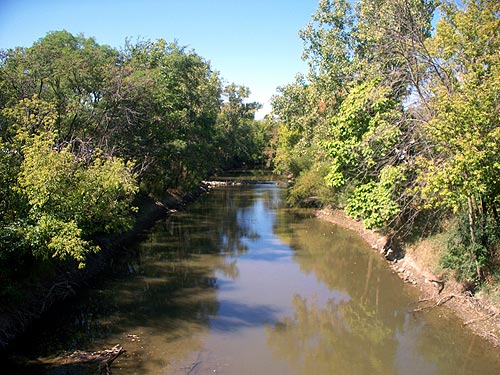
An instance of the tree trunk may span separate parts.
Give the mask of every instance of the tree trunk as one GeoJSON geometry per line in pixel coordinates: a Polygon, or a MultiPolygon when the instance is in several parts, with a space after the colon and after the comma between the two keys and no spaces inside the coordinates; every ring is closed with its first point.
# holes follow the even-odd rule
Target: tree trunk
{"type": "Polygon", "coordinates": [[[496,223],[498,224],[499,222],[499,215],[496,207],[494,201],[491,205],[492,209],[493,217],[496,223]]]}
{"type": "Polygon", "coordinates": [[[476,243],[474,226],[475,222],[474,219],[474,215],[472,197],[470,196],[468,196],[468,211],[469,225],[471,240],[471,241],[474,245],[476,243]]]}
{"type": "Polygon", "coordinates": [[[467,199],[468,201],[468,209],[469,227],[471,239],[472,246],[474,250],[474,254],[473,254],[476,265],[476,270],[479,281],[483,281],[483,271],[481,266],[478,261],[476,251],[477,244],[475,232],[475,222],[474,213],[473,198],[469,195],[467,199]]]}

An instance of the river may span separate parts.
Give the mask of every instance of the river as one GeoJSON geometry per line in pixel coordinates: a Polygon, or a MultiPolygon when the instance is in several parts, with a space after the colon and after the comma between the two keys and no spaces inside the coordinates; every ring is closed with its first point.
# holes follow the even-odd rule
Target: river
{"type": "Polygon", "coordinates": [[[216,188],[186,209],[160,222],[136,243],[129,246],[109,273],[78,297],[57,307],[50,316],[38,323],[24,340],[17,344],[5,367],[15,374],[85,374],[86,368],[69,364],[66,355],[76,350],[92,351],[121,345],[128,351],[113,362],[112,374],[238,374],[500,374],[499,352],[463,328],[446,308],[440,307],[425,313],[411,313],[418,305],[418,292],[391,272],[379,255],[354,233],[315,219],[310,211],[285,208],[282,198],[283,189],[273,184],[257,184],[246,186],[216,188]]]}

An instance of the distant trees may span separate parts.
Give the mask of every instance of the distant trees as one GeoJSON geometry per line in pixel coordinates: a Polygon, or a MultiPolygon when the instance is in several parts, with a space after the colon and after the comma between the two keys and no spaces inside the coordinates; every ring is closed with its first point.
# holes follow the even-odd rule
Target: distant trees
{"type": "Polygon", "coordinates": [[[359,1],[352,7],[347,0],[321,0],[311,22],[301,33],[305,46],[304,56],[310,66],[310,75],[282,88],[273,105],[278,136],[275,163],[277,171],[294,173],[295,179],[290,192],[291,201],[299,201],[309,196],[320,196],[324,203],[334,203],[344,208],[351,217],[362,219],[367,227],[403,232],[424,214],[442,212],[466,217],[466,227],[450,241],[449,254],[443,265],[457,269],[460,278],[482,282],[497,251],[500,232],[499,209],[499,99],[498,95],[500,23],[498,2],[489,0],[466,1],[459,4],[431,1],[359,1]],[[431,22],[437,10],[441,16],[433,33],[431,22]]]}
{"type": "Polygon", "coordinates": [[[57,264],[65,259],[83,267],[87,254],[99,250],[93,242],[94,235],[122,231],[130,228],[133,198],[139,190],[160,198],[170,188],[190,189],[219,168],[261,161],[265,144],[265,132],[253,116],[259,104],[246,102],[250,92],[247,88],[234,85],[224,86],[218,72],[214,71],[208,62],[194,52],[164,40],[126,43],[122,50],[100,45],[93,39],[63,31],[49,33],[29,47],[0,51],[0,268],[9,270],[0,277],[16,278],[23,264],[57,264]]]}
{"type": "Polygon", "coordinates": [[[222,95],[225,100],[222,104],[221,111],[217,123],[218,132],[222,137],[220,140],[222,146],[225,143],[224,147],[220,147],[220,155],[225,166],[229,167],[243,163],[263,163],[263,151],[267,144],[266,131],[261,124],[255,123],[254,118],[255,112],[262,107],[259,103],[245,103],[245,99],[250,95],[248,88],[240,86],[234,84],[230,84],[224,88],[222,95]]]}

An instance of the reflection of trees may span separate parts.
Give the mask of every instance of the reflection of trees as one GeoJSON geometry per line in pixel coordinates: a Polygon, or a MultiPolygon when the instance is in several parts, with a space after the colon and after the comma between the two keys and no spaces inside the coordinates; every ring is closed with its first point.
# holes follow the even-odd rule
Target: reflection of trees
{"type": "Polygon", "coordinates": [[[343,302],[337,303],[330,299],[323,307],[315,299],[309,300],[295,294],[293,301],[295,312],[293,317],[288,317],[268,328],[270,347],[278,356],[287,360],[303,374],[333,374],[344,373],[355,374],[388,373],[385,358],[393,356],[395,349],[395,341],[392,336],[392,330],[365,308],[358,308],[350,302],[343,302]]]}
{"type": "Polygon", "coordinates": [[[333,292],[342,292],[350,297],[340,301],[331,299],[325,304],[320,304],[315,299],[308,301],[297,294],[294,298],[293,303],[295,314],[282,320],[269,330],[269,342],[272,349],[282,357],[287,359],[303,373],[390,373],[397,350],[396,332],[402,330],[405,323],[405,301],[409,301],[394,275],[387,270],[378,255],[366,248],[366,244],[356,235],[328,223],[324,223],[314,219],[305,219],[306,212],[296,212],[296,215],[277,214],[276,233],[294,249],[294,259],[303,271],[314,275],[333,292]]]}
{"type": "Polygon", "coordinates": [[[209,315],[216,315],[218,307],[213,291],[217,284],[214,271],[219,271],[229,277],[235,278],[239,275],[235,259],[220,256],[221,253],[230,255],[239,254],[246,251],[243,239],[250,239],[256,236],[251,227],[251,223],[245,220],[245,210],[251,209],[254,199],[253,189],[240,190],[236,195],[231,189],[216,189],[210,193],[210,197],[205,197],[191,206],[189,210],[173,216],[156,227],[150,234],[148,240],[143,242],[138,252],[137,264],[131,266],[141,276],[144,282],[140,298],[135,297],[134,301],[143,300],[143,307],[136,310],[144,311],[146,305],[148,320],[155,316],[155,311],[164,314],[166,310],[171,318],[178,312],[180,317],[189,317],[189,312],[193,310],[198,320],[207,320],[209,315]]]}
{"type": "Polygon", "coordinates": [[[156,363],[156,368],[150,373],[158,373],[165,368],[164,358],[182,358],[189,352],[201,349],[203,336],[210,317],[217,315],[219,307],[216,294],[217,283],[216,270],[231,278],[239,277],[235,258],[220,256],[241,254],[247,251],[245,243],[259,237],[252,228],[251,211],[255,201],[255,189],[243,189],[235,193],[234,189],[217,189],[190,206],[189,211],[181,212],[158,224],[147,236],[145,240],[114,263],[115,277],[107,281],[105,289],[92,292],[79,303],[69,307],[58,320],[42,322],[45,326],[39,334],[40,342],[33,344],[41,348],[45,345],[47,355],[62,350],[86,350],[101,349],[125,340],[128,333],[138,334],[142,340],[135,349],[130,341],[126,346],[131,355],[118,359],[121,367],[128,368],[135,373],[156,363]],[[57,337],[53,337],[54,327],[58,327],[57,337]],[[51,345],[42,344],[50,340],[51,345]]]}
{"type": "Polygon", "coordinates": [[[207,253],[222,253],[228,255],[237,255],[245,253],[248,249],[243,239],[253,239],[259,235],[252,230],[251,222],[246,219],[248,213],[252,208],[255,198],[253,189],[222,188],[212,190],[208,196],[203,197],[192,205],[188,211],[175,216],[166,222],[165,231],[159,235],[170,237],[175,243],[169,246],[184,254],[207,253]],[[239,190],[235,195],[235,189],[239,190]]]}
{"type": "Polygon", "coordinates": [[[408,314],[409,305],[417,301],[408,294],[415,292],[402,287],[401,281],[387,269],[379,255],[367,248],[366,244],[356,235],[330,224],[307,218],[307,211],[296,211],[294,216],[278,212],[274,231],[294,249],[294,259],[303,271],[313,275],[334,293],[340,292],[350,297],[342,299],[332,299],[325,303],[295,295],[293,300],[294,314],[268,327],[268,340],[270,348],[280,357],[285,359],[302,374],[323,374],[454,373],[458,369],[464,373],[498,374],[498,361],[479,349],[477,343],[470,343],[471,338],[456,332],[463,330],[454,319],[446,320],[439,316],[444,312],[438,310],[416,318],[429,319],[425,323],[408,314]],[[478,355],[483,359],[478,362],[478,355]]]}
{"type": "MultiPolygon", "coordinates": [[[[331,290],[341,291],[347,293],[355,304],[371,306],[381,315],[392,315],[406,303],[411,301],[396,276],[389,271],[379,255],[367,248],[367,244],[356,234],[329,223],[322,222],[316,219],[304,219],[302,215],[295,220],[286,222],[287,234],[280,234],[280,238],[287,236],[287,241],[294,250],[294,259],[299,265],[302,271],[314,275],[331,290]]],[[[283,216],[277,215],[277,226],[282,226],[279,219],[283,216]]]]}
{"type": "MultiPolygon", "coordinates": [[[[398,358],[400,368],[408,368],[407,364],[409,357],[415,358],[415,353],[421,354],[417,365],[430,367],[434,367],[434,373],[445,374],[469,374],[496,375],[500,374],[500,362],[498,352],[498,348],[494,348],[480,337],[465,329],[452,312],[443,307],[435,309],[423,315],[417,315],[416,318],[425,319],[425,324],[421,324],[417,329],[411,324],[412,320],[408,320],[403,332],[399,333],[398,337],[402,350],[408,351],[398,358]]],[[[421,371],[417,373],[430,373],[430,371],[421,371]]]]}
{"type": "Polygon", "coordinates": [[[174,248],[186,255],[197,253],[221,253],[225,255],[241,255],[248,251],[247,243],[260,238],[259,233],[254,229],[255,209],[257,202],[263,204],[265,209],[270,210],[277,208],[282,204],[280,195],[283,190],[269,187],[261,188],[256,185],[250,187],[246,186],[242,187],[220,188],[212,190],[208,196],[201,197],[198,201],[191,205],[189,211],[175,215],[164,223],[165,231],[156,233],[161,236],[169,237],[175,241],[170,247],[174,248]]]}
{"type": "Polygon", "coordinates": [[[276,220],[274,225],[273,230],[276,236],[284,243],[288,245],[292,245],[293,238],[294,234],[294,229],[298,223],[302,222],[305,218],[313,216],[310,210],[302,209],[284,209],[276,211],[276,220]]]}

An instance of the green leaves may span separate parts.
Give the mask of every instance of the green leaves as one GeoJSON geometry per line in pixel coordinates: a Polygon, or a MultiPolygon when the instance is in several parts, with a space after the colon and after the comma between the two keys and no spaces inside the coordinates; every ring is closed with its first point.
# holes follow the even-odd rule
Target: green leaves
{"type": "Polygon", "coordinates": [[[345,209],[347,214],[352,217],[358,219],[363,219],[363,224],[369,229],[386,227],[390,225],[391,221],[395,219],[402,209],[397,202],[400,184],[404,181],[404,176],[401,167],[386,166],[380,173],[380,180],[376,182],[372,181],[356,187],[353,193],[349,198],[345,209]]]}
{"type": "Polygon", "coordinates": [[[300,160],[302,165],[297,182],[305,186],[303,181],[316,166],[321,155],[328,166],[325,182],[339,198],[345,196],[345,209],[348,214],[363,221],[366,227],[399,229],[412,223],[422,211],[438,212],[443,209],[466,218],[464,230],[454,235],[455,245],[449,247],[447,265],[463,271],[469,280],[484,281],[484,272],[498,247],[498,239],[488,234],[492,222],[499,223],[498,211],[500,202],[500,116],[500,17],[500,4],[492,0],[466,1],[459,5],[429,1],[395,1],[360,1],[353,10],[343,1],[321,1],[312,21],[301,35],[305,42],[305,55],[311,66],[310,80],[292,92],[315,92],[314,101],[305,101],[301,96],[286,96],[287,102],[277,100],[283,138],[276,153],[279,162],[291,168],[293,160],[300,160]],[[434,11],[439,4],[442,13],[433,36],[431,21],[434,11]],[[304,113],[308,113],[312,121],[306,123],[304,113]]]}
{"type": "Polygon", "coordinates": [[[319,142],[331,160],[331,169],[325,180],[328,185],[337,188],[342,187],[349,178],[357,178],[354,170],[369,170],[387,158],[396,142],[400,132],[397,127],[393,126],[390,121],[401,116],[396,112],[397,102],[391,98],[390,89],[380,83],[378,78],[353,87],[340,106],[338,110],[332,118],[328,138],[319,142]]]}
{"type": "Polygon", "coordinates": [[[129,215],[130,211],[136,210],[131,206],[133,197],[138,191],[136,176],[132,173],[133,163],[126,163],[121,159],[100,156],[96,158],[91,165],[81,168],[75,176],[76,184],[73,194],[77,205],[82,207],[73,211],[86,235],[97,233],[118,233],[131,229],[132,219],[129,215]]]}
{"type": "Polygon", "coordinates": [[[97,234],[122,232],[132,226],[132,201],[140,186],[147,193],[161,198],[171,188],[191,189],[216,170],[231,163],[261,162],[268,130],[253,120],[258,103],[245,103],[250,91],[242,86],[231,85],[224,89],[218,72],[214,71],[208,62],[192,50],[164,41],[139,41],[134,45],[128,43],[122,51],[100,45],[93,39],[63,31],[49,33],[29,47],[5,51],[0,55],[0,238],[0,261],[7,263],[14,258],[16,251],[31,262],[29,254],[51,262],[72,260],[83,266],[86,255],[97,250],[91,241],[97,234]],[[223,101],[223,89],[228,96],[227,103],[223,101]]]}
{"type": "Polygon", "coordinates": [[[259,129],[263,126],[254,120],[255,112],[262,106],[257,102],[245,103],[250,94],[250,90],[248,88],[234,84],[230,84],[224,88],[223,96],[224,98],[216,125],[218,138],[219,157],[222,162],[224,167],[231,167],[243,163],[261,163],[263,158],[265,144],[263,144],[265,135],[265,129],[259,129]]]}
{"type": "Polygon", "coordinates": [[[499,36],[500,24],[498,17],[499,6],[497,2],[488,1],[466,2],[464,9],[447,6],[443,17],[439,23],[435,35],[429,41],[428,46],[442,62],[442,68],[450,79],[445,81],[437,79],[433,81],[433,96],[430,104],[436,113],[435,117],[424,126],[425,133],[438,157],[418,159],[419,169],[418,179],[422,187],[421,191],[429,206],[445,206],[457,211],[464,207],[468,196],[484,196],[493,201],[500,192],[499,170],[497,161],[500,154],[500,120],[497,113],[500,106],[499,87],[500,57],[498,53],[500,46],[499,36]]]}
{"type": "Polygon", "coordinates": [[[18,195],[20,200],[26,199],[26,212],[24,218],[20,212],[2,225],[18,226],[17,233],[22,236],[34,255],[42,259],[56,258],[60,260],[73,259],[83,268],[86,255],[97,250],[90,240],[95,233],[119,232],[130,228],[131,220],[129,215],[132,198],[137,191],[136,178],[132,172],[132,163],[126,164],[123,160],[106,156],[98,149],[94,150],[92,156],[86,160],[78,158],[71,151],[71,146],[62,147],[57,145],[57,134],[52,129],[55,123],[54,107],[36,97],[20,101],[18,105],[3,111],[4,115],[8,116],[15,122],[13,128],[15,138],[19,148],[3,149],[8,152],[5,156],[20,154],[19,168],[11,170],[10,176],[5,176],[12,184],[11,188],[18,195]]]}
{"type": "Polygon", "coordinates": [[[85,267],[85,261],[88,254],[99,250],[99,247],[91,245],[91,243],[82,239],[82,231],[74,221],[64,222],[50,215],[42,214],[34,224],[26,227],[24,235],[28,244],[36,257],[46,260],[50,258],[54,258],[60,260],[65,260],[72,259],[77,262],[79,268],[85,267]]]}

